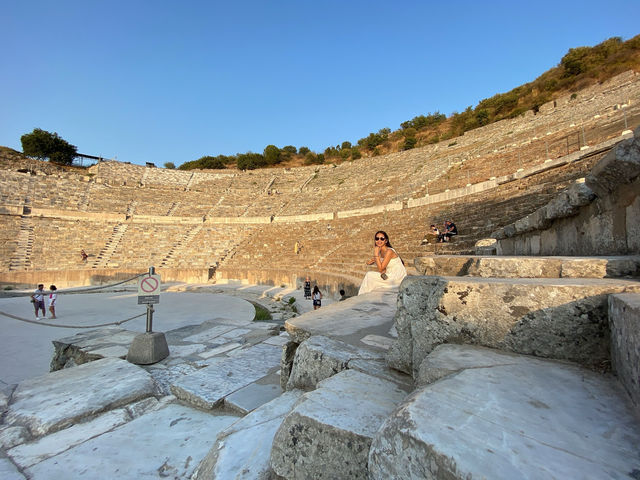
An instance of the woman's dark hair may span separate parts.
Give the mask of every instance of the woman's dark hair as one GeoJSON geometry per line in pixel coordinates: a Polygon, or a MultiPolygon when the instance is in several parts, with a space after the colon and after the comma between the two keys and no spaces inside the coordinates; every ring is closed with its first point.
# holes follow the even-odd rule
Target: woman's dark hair
{"type": "Polygon", "coordinates": [[[315,285],[313,289],[313,294],[318,293],[320,293],[319,289],[317,285],[315,285]]]}
{"type": "Polygon", "coordinates": [[[389,237],[386,232],[382,231],[377,231],[374,236],[374,246],[375,244],[375,237],[379,234],[383,234],[386,239],[386,246],[389,248],[393,248],[391,244],[390,243],[389,237]]]}
{"type": "Polygon", "coordinates": [[[57,289],[55,285],[52,285],[48,288],[52,291],[56,291],[57,289]]]}

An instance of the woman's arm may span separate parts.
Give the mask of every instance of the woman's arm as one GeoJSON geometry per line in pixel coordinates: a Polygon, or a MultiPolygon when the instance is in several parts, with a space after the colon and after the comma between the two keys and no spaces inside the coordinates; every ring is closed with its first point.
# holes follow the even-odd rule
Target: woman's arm
{"type": "Polygon", "coordinates": [[[380,273],[384,273],[388,264],[393,257],[394,255],[393,249],[388,248],[384,258],[381,262],[379,254],[375,258],[375,259],[378,269],[380,273]]]}

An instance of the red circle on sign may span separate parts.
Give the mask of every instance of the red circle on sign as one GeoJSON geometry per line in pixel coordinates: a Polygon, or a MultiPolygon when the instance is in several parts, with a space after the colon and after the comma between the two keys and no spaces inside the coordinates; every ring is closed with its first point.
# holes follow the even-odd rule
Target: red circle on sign
{"type": "Polygon", "coordinates": [[[158,280],[152,277],[147,277],[142,280],[140,286],[141,290],[142,290],[147,293],[152,292],[153,292],[158,288],[158,284],[159,284],[158,280]]]}

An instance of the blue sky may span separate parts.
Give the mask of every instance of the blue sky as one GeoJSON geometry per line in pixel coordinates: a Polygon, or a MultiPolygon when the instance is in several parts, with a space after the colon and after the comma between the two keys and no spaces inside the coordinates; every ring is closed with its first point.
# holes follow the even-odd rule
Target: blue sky
{"type": "Polygon", "coordinates": [[[0,30],[0,144],[21,151],[20,136],[37,128],[57,133],[83,153],[140,164],[173,162],[176,166],[204,155],[262,152],[267,144],[306,146],[318,152],[347,140],[353,142],[383,128],[397,129],[400,123],[422,114],[439,111],[448,115],[533,79],[557,64],[570,47],[594,45],[614,35],[626,40],[640,33],[638,0],[526,2],[508,1],[351,1],[347,0],[197,1],[39,1],[5,0],[0,8],[3,20],[0,30]]]}

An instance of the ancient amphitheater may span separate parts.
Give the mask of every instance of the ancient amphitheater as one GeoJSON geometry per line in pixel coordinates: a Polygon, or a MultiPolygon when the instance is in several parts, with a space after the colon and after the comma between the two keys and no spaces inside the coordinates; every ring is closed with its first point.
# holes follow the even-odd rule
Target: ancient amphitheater
{"type": "Polygon", "coordinates": [[[54,282],[62,287],[108,283],[155,266],[164,281],[217,285],[241,283],[296,287],[309,274],[325,292],[356,291],[377,229],[385,230],[411,270],[398,292],[372,292],[288,319],[284,326],[232,319],[168,331],[170,357],[157,365],[139,367],[123,360],[134,334],[123,329],[99,330],[58,340],[51,373],[13,386],[0,385],[0,474],[12,479],[83,478],[273,478],[468,479],[640,478],[640,104],[640,73],[628,72],[609,81],[541,106],[540,111],[473,130],[458,138],[414,150],[335,165],[244,172],[216,171],[183,172],[105,161],[79,173],[4,153],[2,168],[0,283],[15,286],[54,282]],[[461,234],[451,244],[420,244],[428,224],[454,219],[461,234]],[[90,255],[82,262],[80,248],[90,255]]]}
{"type": "Polygon", "coordinates": [[[456,139],[406,152],[335,165],[244,172],[212,171],[187,172],[145,167],[109,161],[98,164],[81,173],[63,171],[40,161],[29,164],[10,158],[2,158],[0,211],[2,217],[0,281],[30,284],[55,281],[64,286],[94,283],[120,272],[143,271],[153,264],[165,279],[199,282],[230,278],[256,282],[293,283],[308,273],[326,286],[357,285],[364,270],[362,259],[367,256],[373,231],[384,227],[407,263],[433,249],[418,246],[429,224],[453,219],[461,230],[459,241],[434,253],[470,253],[475,241],[535,210],[590,169],[621,134],[639,124],[640,112],[638,75],[630,71],[607,83],[544,105],[536,116],[532,113],[472,131],[456,139]],[[295,241],[303,243],[301,255],[292,255],[295,241]],[[86,264],[79,259],[81,247],[90,255],[86,264]]]}

